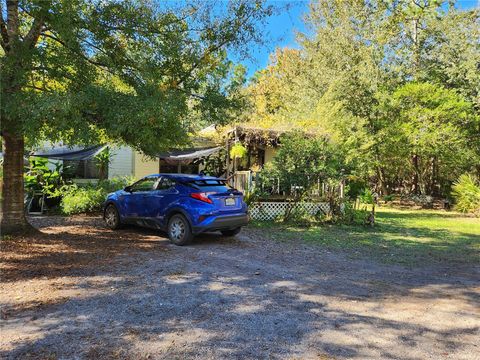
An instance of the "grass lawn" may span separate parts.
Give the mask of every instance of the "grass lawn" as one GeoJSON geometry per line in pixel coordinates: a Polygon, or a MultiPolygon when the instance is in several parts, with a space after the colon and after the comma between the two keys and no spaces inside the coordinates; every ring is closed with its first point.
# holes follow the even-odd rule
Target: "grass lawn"
{"type": "Polygon", "coordinates": [[[367,255],[377,258],[383,262],[400,264],[412,266],[435,262],[455,264],[466,263],[480,263],[480,218],[467,217],[459,213],[430,210],[402,210],[382,207],[377,210],[375,227],[337,225],[324,225],[305,228],[268,222],[257,222],[252,224],[253,229],[268,229],[269,236],[280,241],[294,240],[317,244],[330,249],[338,249],[349,250],[348,253],[355,257],[359,257],[367,255]]]}

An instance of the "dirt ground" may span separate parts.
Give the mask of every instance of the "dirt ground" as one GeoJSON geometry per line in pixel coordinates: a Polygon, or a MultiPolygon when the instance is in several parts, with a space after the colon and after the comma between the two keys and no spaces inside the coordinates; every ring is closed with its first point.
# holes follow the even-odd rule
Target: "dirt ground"
{"type": "Polygon", "coordinates": [[[300,244],[294,241],[280,242],[266,238],[260,229],[247,229],[235,238],[225,238],[216,234],[202,235],[190,246],[176,247],[156,232],[132,227],[115,232],[104,229],[101,219],[84,217],[64,218],[32,218],[42,232],[40,236],[2,241],[1,261],[1,318],[0,359],[181,359],[238,358],[311,359],[374,358],[389,359],[479,359],[480,352],[480,269],[472,266],[406,268],[378,263],[368,259],[354,260],[346,253],[333,253],[314,245],[300,244]]]}

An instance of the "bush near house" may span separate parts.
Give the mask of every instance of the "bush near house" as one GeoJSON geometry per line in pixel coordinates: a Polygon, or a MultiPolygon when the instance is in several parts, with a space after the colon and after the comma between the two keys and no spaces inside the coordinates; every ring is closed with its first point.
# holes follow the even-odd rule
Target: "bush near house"
{"type": "Polygon", "coordinates": [[[66,183],[62,175],[63,169],[63,164],[55,164],[55,169],[50,169],[48,166],[48,159],[39,157],[31,157],[30,160],[29,165],[24,174],[24,184],[27,191],[30,194],[37,191],[49,196],[57,189],[66,183]]]}
{"type": "Polygon", "coordinates": [[[76,185],[72,185],[65,189],[60,205],[62,212],[67,215],[100,211],[104,200],[107,194],[105,190],[100,187],[97,188],[93,187],[80,187],[76,185]]]}
{"type": "Polygon", "coordinates": [[[103,204],[108,193],[121,189],[130,184],[134,181],[133,177],[120,177],[107,180],[102,180],[95,184],[89,184],[81,186],[76,184],[67,185],[61,188],[58,195],[61,196],[60,209],[63,214],[70,215],[74,214],[98,212],[102,210],[103,204]]]}

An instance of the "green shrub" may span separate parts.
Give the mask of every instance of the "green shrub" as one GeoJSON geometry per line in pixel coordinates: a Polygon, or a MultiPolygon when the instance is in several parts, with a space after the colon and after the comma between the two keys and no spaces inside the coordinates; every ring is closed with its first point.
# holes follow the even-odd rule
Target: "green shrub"
{"type": "Polygon", "coordinates": [[[475,177],[468,174],[464,174],[455,182],[452,188],[452,195],[455,200],[456,204],[456,209],[462,212],[467,212],[474,213],[480,216],[480,185],[479,180],[475,177]]]}
{"type": "Polygon", "coordinates": [[[59,163],[54,164],[55,168],[53,171],[48,166],[48,159],[37,157],[31,157],[27,171],[24,174],[24,182],[27,192],[32,193],[39,191],[50,197],[56,197],[52,194],[64,184],[64,181],[61,175],[63,165],[59,163]]]}
{"type": "MultiPolygon", "coordinates": [[[[258,174],[255,185],[263,194],[276,193],[285,194],[288,200],[295,204],[305,200],[310,192],[318,187],[319,183],[327,185],[324,197],[329,204],[332,213],[337,213],[342,200],[338,190],[338,186],[343,175],[344,164],[343,159],[337,148],[327,139],[323,137],[306,137],[304,133],[293,132],[282,136],[282,144],[271,162],[268,162],[258,174]]],[[[288,210],[284,217],[284,221],[288,221],[291,215],[298,216],[288,210]]]]}
{"type": "Polygon", "coordinates": [[[359,199],[362,204],[369,205],[373,205],[375,202],[375,198],[373,193],[370,189],[366,188],[366,190],[365,188],[361,194],[360,193],[359,199]]]}
{"type": "Polygon", "coordinates": [[[62,198],[60,205],[62,212],[67,215],[96,212],[101,211],[104,202],[108,193],[121,189],[134,182],[132,177],[119,177],[111,179],[99,181],[97,184],[90,184],[82,186],[74,184],[65,186],[60,189],[59,194],[62,198]]]}
{"type": "Polygon", "coordinates": [[[347,177],[347,184],[345,188],[345,193],[347,197],[354,200],[357,199],[368,186],[368,184],[362,179],[358,177],[352,175],[347,177]]]}
{"type": "Polygon", "coordinates": [[[367,212],[362,210],[355,210],[351,201],[345,201],[338,205],[338,210],[325,212],[321,210],[315,214],[311,214],[301,203],[292,204],[291,210],[286,219],[285,216],[281,216],[275,221],[286,223],[295,226],[306,227],[326,224],[330,224],[359,225],[364,223],[364,219],[367,212]]]}
{"type": "Polygon", "coordinates": [[[104,189],[100,188],[86,187],[79,187],[76,185],[71,185],[64,193],[61,202],[61,209],[63,213],[68,215],[82,213],[87,213],[100,211],[105,200],[107,193],[104,189]]]}

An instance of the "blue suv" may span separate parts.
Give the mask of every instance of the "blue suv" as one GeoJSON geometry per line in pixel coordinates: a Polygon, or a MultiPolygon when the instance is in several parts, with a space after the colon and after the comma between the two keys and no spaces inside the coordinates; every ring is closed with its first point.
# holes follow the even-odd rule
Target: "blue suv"
{"type": "Polygon", "coordinates": [[[189,243],[195,235],[208,231],[219,231],[226,236],[233,236],[239,233],[242,226],[248,223],[247,206],[243,200],[243,194],[227,185],[226,180],[210,176],[179,174],[156,174],[148,176],[125,188],[108,195],[104,206],[104,219],[108,227],[112,229],[118,229],[123,224],[134,224],[166,231],[173,244],[182,245],[189,243]]]}

